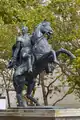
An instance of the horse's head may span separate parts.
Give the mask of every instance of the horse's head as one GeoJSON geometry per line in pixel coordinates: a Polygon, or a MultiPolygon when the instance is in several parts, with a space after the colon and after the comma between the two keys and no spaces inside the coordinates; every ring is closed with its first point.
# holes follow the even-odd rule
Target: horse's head
{"type": "Polygon", "coordinates": [[[40,24],[40,31],[44,34],[50,35],[54,32],[53,31],[50,25],[50,22],[44,21],[40,24]]]}

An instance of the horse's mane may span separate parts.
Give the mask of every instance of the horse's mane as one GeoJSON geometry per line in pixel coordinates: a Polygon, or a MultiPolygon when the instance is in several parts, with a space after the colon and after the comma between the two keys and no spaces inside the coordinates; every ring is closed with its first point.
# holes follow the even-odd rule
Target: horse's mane
{"type": "Polygon", "coordinates": [[[40,27],[41,25],[45,25],[49,24],[50,26],[50,22],[49,22],[45,20],[41,22],[34,28],[36,29],[40,27]]]}

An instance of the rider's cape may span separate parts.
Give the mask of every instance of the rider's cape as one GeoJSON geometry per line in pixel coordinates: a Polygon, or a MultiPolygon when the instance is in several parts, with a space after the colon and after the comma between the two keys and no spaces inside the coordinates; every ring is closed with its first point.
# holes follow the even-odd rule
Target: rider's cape
{"type": "MultiPolygon", "coordinates": [[[[15,65],[18,66],[20,62],[20,50],[19,50],[16,61],[15,65]]],[[[12,59],[11,59],[8,64],[8,68],[13,68],[14,66],[13,61],[12,60],[14,59],[12,59]]],[[[17,47],[16,46],[16,42],[12,47],[12,58],[13,58],[14,54],[15,51],[17,47]]],[[[20,49],[21,49],[21,48],[20,47],[20,49]]]]}

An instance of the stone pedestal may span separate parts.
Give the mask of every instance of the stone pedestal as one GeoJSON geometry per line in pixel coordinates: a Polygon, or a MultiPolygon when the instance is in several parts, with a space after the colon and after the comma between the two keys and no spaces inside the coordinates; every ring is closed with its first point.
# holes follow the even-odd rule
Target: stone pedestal
{"type": "Polygon", "coordinates": [[[0,97],[0,110],[5,110],[6,108],[6,97],[0,97]]]}

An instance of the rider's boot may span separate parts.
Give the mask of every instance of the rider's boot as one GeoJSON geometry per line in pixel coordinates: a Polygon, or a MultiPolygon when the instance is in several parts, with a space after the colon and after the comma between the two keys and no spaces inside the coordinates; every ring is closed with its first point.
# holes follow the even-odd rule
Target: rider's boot
{"type": "Polygon", "coordinates": [[[31,58],[29,56],[28,61],[28,73],[32,73],[33,72],[32,67],[31,58]]]}
{"type": "Polygon", "coordinates": [[[32,73],[32,67],[29,67],[28,72],[28,73],[32,73]]]}

